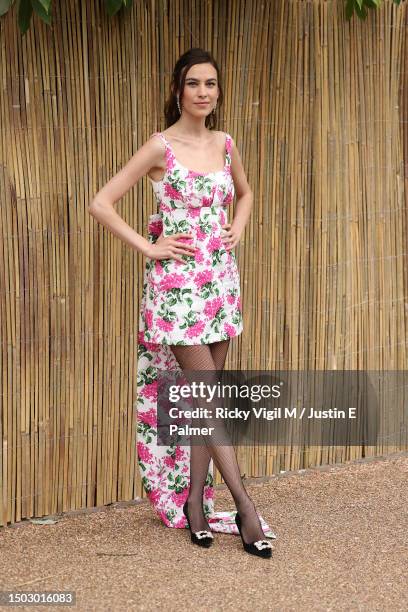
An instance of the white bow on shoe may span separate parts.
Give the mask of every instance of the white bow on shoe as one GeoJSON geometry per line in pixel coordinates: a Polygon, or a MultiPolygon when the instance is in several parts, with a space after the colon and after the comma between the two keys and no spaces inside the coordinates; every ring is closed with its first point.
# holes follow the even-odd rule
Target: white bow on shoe
{"type": "Polygon", "coordinates": [[[269,549],[273,549],[273,548],[270,542],[266,540],[260,540],[253,543],[253,545],[257,547],[258,550],[266,549],[271,548],[269,549]]]}
{"type": "Polygon", "coordinates": [[[199,539],[205,538],[205,537],[214,539],[213,538],[213,534],[212,533],[208,531],[202,530],[203,531],[194,532],[195,536],[199,539]]]}

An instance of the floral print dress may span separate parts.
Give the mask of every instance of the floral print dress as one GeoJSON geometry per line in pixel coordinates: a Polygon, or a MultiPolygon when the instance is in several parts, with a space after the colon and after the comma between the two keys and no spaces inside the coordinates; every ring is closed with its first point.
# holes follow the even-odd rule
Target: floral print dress
{"type": "MultiPolygon", "coordinates": [[[[198,247],[193,255],[182,255],[183,263],[172,258],[161,260],[146,259],[139,321],[137,393],[137,452],[143,487],[157,514],[168,527],[184,528],[188,525],[182,509],[189,493],[190,447],[178,445],[176,440],[169,446],[157,445],[157,424],[158,370],[182,372],[169,344],[189,345],[206,344],[237,336],[243,330],[240,291],[240,280],[234,252],[225,250],[222,240],[222,225],[227,223],[227,206],[232,203],[235,194],[231,171],[231,136],[225,135],[225,165],[223,170],[204,174],[189,170],[178,162],[170,144],[163,133],[155,133],[165,144],[166,170],[162,180],[154,181],[150,178],[159,210],[148,218],[148,240],[153,244],[162,232],[165,237],[179,232],[193,234],[193,239],[184,238],[185,242],[198,247]]],[[[214,512],[213,463],[211,459],[203,494],[204,513],[212,531],[238,534],[234,511],[214,512]]],[[[261,516],[261,524],[266,537],[276,537],[261,516]]]]}

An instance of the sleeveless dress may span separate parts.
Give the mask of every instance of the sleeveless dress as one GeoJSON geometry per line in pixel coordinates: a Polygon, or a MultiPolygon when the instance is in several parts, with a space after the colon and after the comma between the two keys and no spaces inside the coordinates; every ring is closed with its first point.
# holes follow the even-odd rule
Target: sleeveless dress
{"type": "MultiPolygon", "coordinates": [[[[222,225],[227,223],[227,206],[233,202],[235,192],[231,171],[231,136],[225,135],[225,165],[223,170],[204,174],[192,171],[179,164],[165,135],[157,131],[152,135],[160,138],[165,145],[166,171],[161,181],[155,181],[149,177],[157,202],[157,212],[148,218],[148,241],[154,243],[162,232],[165,237],[179,232],[190,233],[195,237],[184,241],[198,247],[193,255],[182,255],[183,263],[174,259],[154,260],[146,257],[139,319],[137,393],[137,452],[143,487],[154,509],[166,526],[176,528],[187,528],[187,522],[182,509],[189,493],[190,447],[177,445],[177,439],[168,446],[158,446],[157,441],[157,424],[158,370],[182,372],[169,344],[188,345],[207,344],[237,336],[243,330],[240,293],[240,280],[234,252],[225,250],[221,237],[223,232],[222,225]]],[[[214,512],[213,463],[211,458],[203,494],[204,514],[212,531],[239,534],[235,521],[235,511],[214,512]]],[[[260,515],[261,524],[266,537],[275,538],[275,534],[260,515]]]]}

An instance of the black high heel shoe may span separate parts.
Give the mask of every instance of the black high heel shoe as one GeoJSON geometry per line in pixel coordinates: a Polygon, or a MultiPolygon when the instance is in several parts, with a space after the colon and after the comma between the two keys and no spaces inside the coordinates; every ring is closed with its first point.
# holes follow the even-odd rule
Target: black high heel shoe
{"type": "Polygon", "coordinates": [[[203,530],[197,532],[193,532],[191,529],[189,517],[187,508],[189,503],[186,501],[183,507],[184,514],[187,519],[189,528],[191,535],[191,541],[196,544],[202,547],[208,548],[212,545],[213,541],[213,536],[211,531],[203,530]]]}
{"type": "Polygon", "coordinates": [[[266,540],[262,540],[256,541],[252,543],[245,543],[241,530],[242,525],[240,516],[237,511],[235,518],[235,521],[237,525],[242,541],[245,551],[256,556],[267,558],[271,558],[272,554],[272,546],[270,542],[266,540]]]}

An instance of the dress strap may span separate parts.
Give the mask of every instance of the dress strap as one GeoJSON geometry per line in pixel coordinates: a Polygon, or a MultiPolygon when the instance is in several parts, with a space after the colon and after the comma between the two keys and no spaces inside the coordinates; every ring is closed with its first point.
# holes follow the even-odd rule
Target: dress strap
{"type": "Polygon", "coordinates": [[[165,137],[161,132],[155,132],[150,136],[157,136],[161,139],[165,146],[165,147],[166,169],[168,166],[168,161],[171,157],[171,148],[169,143],[165,137]]]}
{"type": "Polygon", "coordinates": [[[231,158],[232,144],[232,140],[231,136],[228,133],[224,133],[226,134],[225,146],[226,150],[226,165],[231,165],[231,158]]]}

